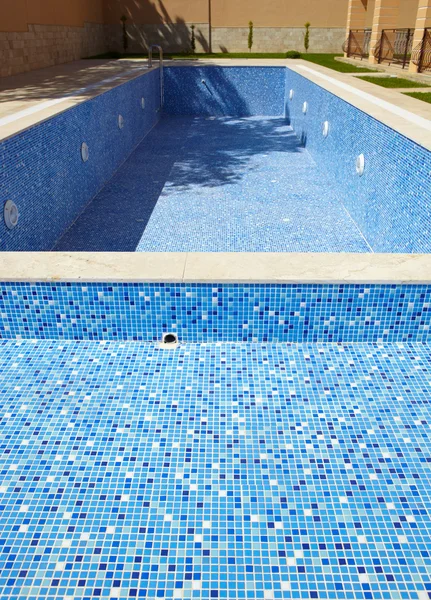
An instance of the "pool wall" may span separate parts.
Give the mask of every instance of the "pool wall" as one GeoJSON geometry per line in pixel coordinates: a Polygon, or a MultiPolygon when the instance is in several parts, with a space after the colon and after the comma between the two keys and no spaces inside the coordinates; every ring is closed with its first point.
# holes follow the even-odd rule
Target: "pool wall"
{"type": "Polygon", "coordinates": [[[285,90],[285,67],[221,67],[217,66],[193,67],[178,66],[165,68],[165,100],[164,113],[172,115],[220,116],[234,116],[241,117],[261,115],[268,116],[279,116],[284,114],[285,90]]]}
{"type": "Polygon", "coordinates": [[[311,155],[336,185],[340,198],[375,252],[431,253],[431,152],[294,71],[286,68],[286,116],[311,155]],[[360,154],[364,154],[365,168],[362,177],[356,173],[356,159],[360,154]],[[329,122],[329,133],[326,138],[321,134],[324,121],[329,122]],[[308,104],[307,113],[303,113],[304,101],[308,104]],[[289,100],[290,90],[293,90],[293,99],[289,100]]]}
{"type": "Polygon", "coordinates": [[[146,73],[76,106],[0,143],[0,206],[10,199],[17,204],[20,214],[19,224],[12,230],[8,230],[0,217],[0,249],[8,251],[19,250],[50,250],[58,239],[77,217],[160,118],[160,88],[159,69],[146,73]],[[81,157],[81,146],[84,141],[89,147],[89,160],[84,163],[81,157]],[[119,113],[124,117],[124,126],[121,130],[118,125],[119,113]],[[141,97],[145,97],[145,109],[141,105],[141,97]]]}
{"type": "Polygon", "coordinates": [[[86,340],[134,340],[155,341],[161,339],[162,333],[172,331],[177,333],[181,341],[192,342],[228,341],[243,342],[328,342],[430,341],[430,329],[431,285],[287,284],[145,283],[11,283],[2,283],[0,294],[0,338],[24,338],[86,340]]]}

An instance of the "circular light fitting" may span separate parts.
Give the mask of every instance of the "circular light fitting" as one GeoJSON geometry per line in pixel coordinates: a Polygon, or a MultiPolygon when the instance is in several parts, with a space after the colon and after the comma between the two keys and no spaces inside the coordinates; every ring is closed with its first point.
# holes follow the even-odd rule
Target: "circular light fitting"
{"type": "Polygon", "coordinates": [[[325,139],[328,136],[329,132],[329,121],[325,121],[322,126],[322,134],[325,139]]]}
{"type": "Polygon", "coordinates": [[[8,229],[13,229],[18,223],[19,218],[19,214],[18,209],[16,205],[12,200],[7,200],[4,206],[4,220],[6,225],[8,229]]]}
{"type": "Polygon", "coordinates": [[[356,171],[359,176],[362,176],[364,172],[365,164],[365,159],[363,154],[360,154],[356,159],[356,171]]]}
{"type": "Polygon", "coordinates": [[[81,146],[81,157],[83,162],[87,162],[89,158],[89,150],[88,146],[84,141],[81,146]]]}
{"type": "Polygon", "coordinates": [[[302,110],[303,114],[306,114],[308,110],[308,103],[305,101],[303,104],[302,110]]]}

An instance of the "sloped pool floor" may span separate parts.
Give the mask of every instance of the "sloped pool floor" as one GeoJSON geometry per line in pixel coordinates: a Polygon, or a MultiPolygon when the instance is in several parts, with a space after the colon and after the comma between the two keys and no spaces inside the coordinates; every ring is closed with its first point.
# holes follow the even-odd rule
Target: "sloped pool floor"
{"type": "Polygon", "coordinates": [[[330,181],[303,147],[285,119],[260,117],[242,118],[164,117],[143,141],[59,241],[53,250],[70,251],[122,251],[161,252],[165,251],[230,252],[238,251],[261,252],[367,252],[372,251],[345,208],[330,181]]]}
{"type": "Polygon", "coordinates": [[[3,456],[0,486],[0,598],[10,600],[129,598],[263,599],[294,598],[420,599],[431,598],[430,347],[419,344],[186,344],[175,350],[161,350],[154,345],[134,342],[1,341],[0,345],[1,445],[3,456]]]}

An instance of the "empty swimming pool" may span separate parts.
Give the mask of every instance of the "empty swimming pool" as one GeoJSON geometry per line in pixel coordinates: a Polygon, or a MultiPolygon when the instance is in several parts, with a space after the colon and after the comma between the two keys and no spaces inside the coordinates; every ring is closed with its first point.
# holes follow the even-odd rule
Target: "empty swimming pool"
{"type": "Polygon", "coordinates": [[[431,222],[428,199],[431,192],[428,173],[431,168],[430,152],[298,74],[284,67],[170,67],[165,69],[165,104],[161,108],[158,70],[151,71],[2,143],[5,168],[0,183],[4,198],[16,203],[20,216],[15,228],[1,224],[1,248],[7,250],[190,252],[430,252],[431,248],[431,222]]]}
{"type": "Polygon", "coordinates": [[[0,596],[1,600],[79,600],[139,598],[169,600],[425,600],[431,597],[430,358],[431,256],[373,254],[430,251],[428,151],[291,70],[280,67],[256,68],[167,67],[162,112],[159,71],[153,70],[3,142],[1,149],[0,190],[9,203],[0,232],[2,250],[28,250],[0,254],[0,596]],[[167,332],[179,337],[179,345],[160,344],[167,332]]]}

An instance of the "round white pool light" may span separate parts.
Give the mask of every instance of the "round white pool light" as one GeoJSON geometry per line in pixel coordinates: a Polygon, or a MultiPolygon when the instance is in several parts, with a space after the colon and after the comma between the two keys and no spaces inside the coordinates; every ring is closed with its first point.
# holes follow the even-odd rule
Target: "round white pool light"
{"type": "Polygon", "coordinates": [[[360,176],[362,176],[364,172],[365,166],[365,159],[363,154],[360,154],[356,159],[356,173],[360,176]]]}
{"type": "Polygon", "coordinates": [[[303,104],[302,110],[303,114],[306,114],[308,110],[308,103],[305,101],[303,104]]]}
{"type": "Polygon", "coordinates": [[[18,224],[19,214],[18,209],[15,203],[11,200],[7,200],[4,206],[4,220],[7,228],[12,229],[18,224]]]}
{"type": "Polygon", "coordinates": [[[325,121],[322,125],[322,134],[325,139],[328,136],[329,132],[329,121],[325,121]]]}
{"type": "Polygon", "coordinates": [[[81,146],[81,157],[83,162],[87,162],[89,158],[89,150],[88,146],[84,141],[81,146]]]}
{"type": "Polygon", "coordinates": [[[120,113],[118,116],[118,125],[119,129],[123,129],[124,127],[124,119],[122,115],[120,113]]]}
{"type": "Polygon", "coordinates": [[[290,89],[289,95],[289,99],[292,100],[293,100],[294,96],[294,90],[292,89],[290,89]]]}
{"type": "Polygon", "coordinates": [[[143,96],[141,99],[141,107],[144,111],[145,107],[145,99],[143,96]]]}

